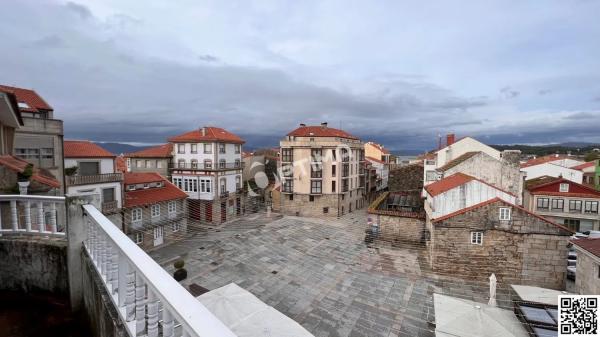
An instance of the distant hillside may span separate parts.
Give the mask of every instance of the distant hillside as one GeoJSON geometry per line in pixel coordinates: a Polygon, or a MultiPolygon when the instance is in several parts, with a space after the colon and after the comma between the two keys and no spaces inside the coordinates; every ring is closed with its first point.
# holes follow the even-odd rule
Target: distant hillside
{"type": "Polygon", "coordinates": [[[527,154],[540,156],[559,153],[562,154],[570,153],[574,155],[584,155],[590,152],[595,148],[600,148],[600,144],[586,143],[564,143],[558,144],[541,145],[537,146],[533,145],[490,145],[499,150],[520,150],[523,154],[527,154]]]}
{"type": "Polygon", "coordinates": [[[135,152],[146,148],[150,146],[136,146],[128,144],[118,143],[103,143],[97,142],[95,143],[110,152],[116,155],[118,155],[122,153],[126,153],[135,152]]]}

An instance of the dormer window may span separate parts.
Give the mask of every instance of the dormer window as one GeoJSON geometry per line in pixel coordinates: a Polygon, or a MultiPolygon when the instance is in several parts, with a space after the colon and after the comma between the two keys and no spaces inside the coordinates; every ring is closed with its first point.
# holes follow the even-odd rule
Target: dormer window
{"type": "Polygon", "coordinates": [[[561,183],[559,186],[559,192],[569,192],[569,184],[567,183],[561,183]]]}

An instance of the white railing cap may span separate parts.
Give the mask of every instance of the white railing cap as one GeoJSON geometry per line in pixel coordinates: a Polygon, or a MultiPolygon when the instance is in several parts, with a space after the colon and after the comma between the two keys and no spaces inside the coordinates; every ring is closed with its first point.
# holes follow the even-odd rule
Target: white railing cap
{"type": "Polygon", "coordinates": [[[125,256],[146,281],[159,298],[165,308],[170,308],[173,315],[183,326],[190,329],[190,333],[200,337],[236,337],[233,333],[215,316],[137,245],[97,209],[92,205],[84,205],[84,210],[102,229],[125,256]]]}
{"type": "Polygon", "coordinates": [[[66,197],[62,196],[55,196],[33,195],[25,195],[15,194],[13,195],[0,195],[0,201],[8,201],[12,200],[21,201],[28,201],[26,200],[35,201],[59,202],[64,202],[66,197]]]}

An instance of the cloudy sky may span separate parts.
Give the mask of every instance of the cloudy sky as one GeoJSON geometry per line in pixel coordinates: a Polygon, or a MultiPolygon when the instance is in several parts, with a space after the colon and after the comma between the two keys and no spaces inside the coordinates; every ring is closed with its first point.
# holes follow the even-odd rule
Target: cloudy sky
{"type": "Polygon", "coordinates": [[[218,125],[244,136],[251,147],[277,144],[279,138],[300,124],[326,121],[369,140],[377,140],[392,149],[402,151],[435,147],[437,134],[473,135],[488,143],[549,143],[571,141],[600,142],[600,10],[600,1],[589,0],[557,1],[428,1],[308,1],[90,0],[58,1],[3,0],[0,12],[0,83],[36,89],[55,109],[55,116],[64,120],[66,137],[107,141],[159,143],[171,135],[205,125],[218,125]]]}

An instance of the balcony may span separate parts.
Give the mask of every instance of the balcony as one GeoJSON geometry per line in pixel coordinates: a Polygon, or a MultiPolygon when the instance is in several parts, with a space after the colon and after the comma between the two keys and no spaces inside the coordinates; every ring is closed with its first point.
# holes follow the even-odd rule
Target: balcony
{"type": "Polygon", "coordinates": [[[123,180],[123,176],[122,173],[107,173],[109,174],[86,175],[65,176],[67,186],[87,185],[105,183],[115,182],[119,182],[123,180]]]}
{"type": "Polygon", "coordinates": [[[244,162],[235,163],[237,162],[229,163],[206,164],[204,163],[173,163],[169,165],[169,169],[172,170],[200,171],[219,171],[239,169],[244,169],[244,162]]]}
{"type": "Polygon", "coordinates": [[[64,197],[22,195],[2,195],[0,198],[0,209],[2,214],[7,216],[1,216],[0,229],[0,236],[4,234],[29,234],[49,236],[65,236],[64,215],[64,197]]]}
{"type": "Polygon", "coordinates": [[[39,118],[27,117],[22,117],[24,125],[19,128],[17,132],[28,133],[43,133],[59,135],[63,135],[63,121],[61,120],[39,118]]]}
{"type": "Polygon", "coordinates": [[[115,200],[113,201],[102,202],[101,206],[103,215],[104,214],[113,214],[117,212],[119,210],[118,205],[118,201],[115,200]]]}

